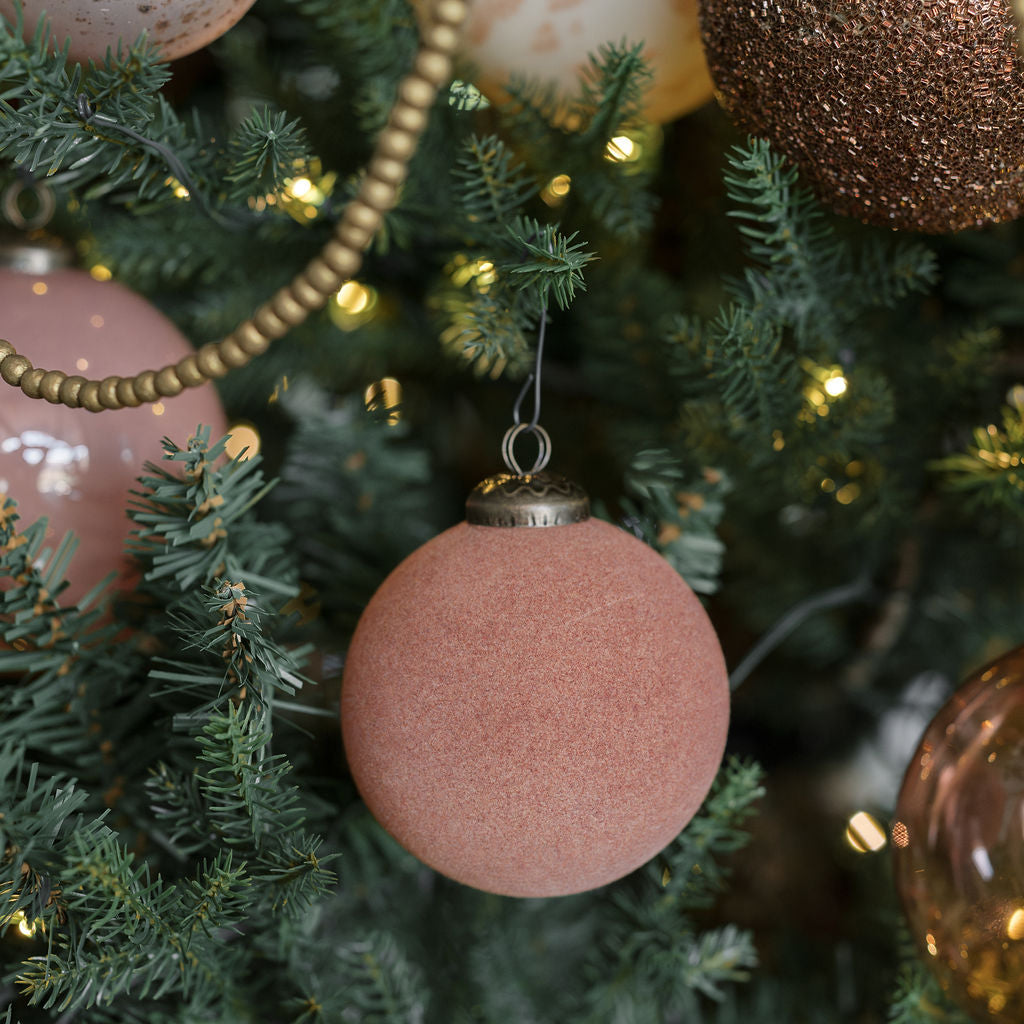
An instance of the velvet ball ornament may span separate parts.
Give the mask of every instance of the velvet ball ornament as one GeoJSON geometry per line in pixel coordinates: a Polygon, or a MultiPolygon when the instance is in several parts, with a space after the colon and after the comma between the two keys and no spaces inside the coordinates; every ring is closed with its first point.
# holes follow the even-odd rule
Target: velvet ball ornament
{"type": "MultiPolygon", "coordinates": [[[[150,0],[144,3],[137,0],[109,0],[105,4],[92,0],[21,0],[27,35],[32,33],[40,16],[46,13],[55,47],[63,46],[65,39],[70,39],[70,59],[83,63],[90,59],[99,62],[105,59],[108,48],[116,54],[120,40],[125,48],[133,44],[141,33],[146,32],[149,45],[157,46],[163,59],[172,60],[201,49],[232,27],[252,5],[255,0],[150,0]]],[[[15,0],[0,0],[0,15],[13,23],[15,19],[15,0]]]]}
{"type": "Polygon", "coordinates": [[[697,811],[714,778],[723,752],[729,716],[729,692],[723,657],[713,629],[696,595],[658,554],[621,529],[585,516],[585,496],[558,477],[494,477],[479,486],[467,504],[468,518],[413,552],[381,585],[358,623],[344,670],[341,705],[344,745],[355,782],[374,816],[404,847],[439,872],[480,890],[523,898],[563,895],[602,886],[636,869],[670,842],[697,811]]]}
{"type": "Polygon", "coordinates": [[[798,165],[802,179],[835,211],[881,225],[936,234],[1019,217],[1024,193],[1024,65],[1012,0],[892,0],[837,4],[789,0],[700,0],[701,25],[710,68],[721,102],[741,130],[764,137],[798,165]]]}
{"type": "MultiPolygon", "coordinates": [[[[54,545],[70,530],[80,541],[68,571],[69,587],[60,595],[63,604],[72,604],[109,573],[118,571],[117,587],[127,587],[134,576],[122,548],[132,526],[124,511],[144,462],[162,459],[162,437],[169,436],[181,443],[201,424],[211,426],[214,439],[226,433],[227,422],[215,388],[208,384],[155,404],[95,414],[29,398],[6,385],[0,404],[0,491],[16,501],[23,526],[45,515],[49,520],[47,537],[54,545]]],[[[11,258],[0,269],[0,335],[37,366],[101,379],[109,375],[128,375],[180,361],[194,349],[169,320],[144,299],[114,281],[99,282],[83,270],[59,266],[60,258],[38,249],[27,264],[11,258]],[[33,265],[42,265],[42,272],[32,272],[33,265]]]]}
{"type": "Polygon", "coordinates": [[[588,57],[606,43],[644,43],[643,53],[655,77],[646,98],[645,115],[651,120],[663,124],[701,105],[711,97],[712,87],[702,48],[697,18],[697,0],[642,0],[632,3],[604,0],[474,0],[465,31],[463,53],[474,83],[493,101],[504,99],[504,86],[513,74],[552,83],[562,96],[570,98],[578,91],[579,75],[589,67],[588,57]]]}
{"type": "Polygon", "coordinates": [[[977,1020],[995,1024],[1021,1024],[1024,1014],[1024,648],[1017,648],[978,672],[959,689],[928,726],[907,771],[898,800],[892,832],[895,878],[914,939],[947,993],[977,1020]]]}

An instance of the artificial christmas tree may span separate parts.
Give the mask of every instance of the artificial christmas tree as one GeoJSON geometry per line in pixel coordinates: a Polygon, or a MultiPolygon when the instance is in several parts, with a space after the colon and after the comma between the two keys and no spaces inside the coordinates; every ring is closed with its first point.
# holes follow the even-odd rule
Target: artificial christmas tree
{"type": "MultiPolygon", "coordinates": [[[[594,59],[571,132],[552,124],[542,85],[511,81],[498,107],[417,50],[455,51],[458,2],[432,5],[441,31],[401,0],[259,0],[235,27],[179,71],[131,39],[105,62],[80,70],[7,23],[0,32],[0,186],[44,178],[56,195],[55,231],[77,244],[84,267],[101,268],[167,313],[197,349],[165,374],[80,384],[6,339],[1,401],[68,399],[103,429],[113,405],[164,399],[213,375],[230,420],[254,425],[248,458],[229,458],[214,430],[167,439],[163,458],[138,467],[129,546],[141,579],[132,600],[64,606],[59,589],[74,548],[0,503],[0,837],[5,1001],[14,1020],[79,1022],[408,1021],[962,1022],[907,935],[884,848],[898,785],[920,734],[961,677],[1020,641],[1019,579],[1024,411],[1019,388],[1023,308],[1016,223],[924,239],[832,216],[803,186],[784,151],[743,136],[711,105],[658,129],[644,123],[644,39],[610,39],[594,59]],[[458,519],[465,492],[487,473],[545,327],[544,423],[564,472],[588,486],[596,515],[655,549],[703,601],[733,674],[730,728],[723,765],[700,810],[657,856],[624,878],[591,892],[533,901],[480,893],[422,866],[373,821],[344,764],[337,682],[356,621],[391,569],[458,519]]],[[[643,744],[642,715],[623,729],[643,744]]],[[[393,638],[413,658],[412,636],[393,638]]]]}

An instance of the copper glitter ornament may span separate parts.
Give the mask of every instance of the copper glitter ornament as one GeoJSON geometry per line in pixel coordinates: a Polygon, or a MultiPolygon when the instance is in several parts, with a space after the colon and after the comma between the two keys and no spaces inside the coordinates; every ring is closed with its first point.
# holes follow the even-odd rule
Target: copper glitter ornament
{"type": "Polygon", "coordinates": [[[1024,177],[1024,61],[1019,48],[1018,27],[1011,0],[895,0],[887,5],[876,0],[837,4],[820,0],[701,0],[702,35],[720,101],[741,129],[766,138],[798,165],[804,181],[837,212],[889,227],[938,233],[1011,219],[1021,214],[1024,177]]]}
{"type": "Polygon", "coordinates": [[[900,792],[892,831],[895,877],[913,935],[948,994],[977,1020],[997,1024],[1019,1024],[1024,1018],[1024,646],[995,661],[964,684],[929,725],[910,764],[900,792]]]}

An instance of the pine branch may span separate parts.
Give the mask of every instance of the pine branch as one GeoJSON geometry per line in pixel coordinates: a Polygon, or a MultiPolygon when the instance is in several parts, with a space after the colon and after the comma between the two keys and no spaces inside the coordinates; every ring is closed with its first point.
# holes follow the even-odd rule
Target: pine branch
{"type": "Polygon", "coordinates": [[[714,894],[720,891],[728,877],[728,871],[720,860],[744,847],[750,839],[742,826],[755,812],[755,803],[765,794],[762,785],[763,771],[758,764],[731,757],[723,765],[702,808],[672,844],[647,866],[645,873],[649,884],[659,885],[663,891],[662,906],[690,909],[708,906],[714,894]]]}
{"type": "Polygon", "coordinates": [[[535,309],[547,306],[550,295],[562,310],[570,305],[577,290],[586,290],[581,270],[596,257],[585,249],[586,242],[574,242],[577,233],[563,237],[553,225],[544,225],[531,218],[517,217],[508,228],[513,246],[520,251],[520,261],[511,268],[514,287],[535,297],[535,309]]]}
{"type": "Polygon", "coordinates": [[[800,403],[795,358],[782,347],[782,332],[780,326],[754,307],[732,306],[721,312],[708,328],[708,356],[711,377],[716,386],[731,428],[756,433],[763,439],[790,423],[800,403]]]}
{"type": "Polygon", "coordinates": [[[303,578],[317,589],[317,598],[346,632],[353,627],[363,608],[390,569],[441,528],[444,512],[431,497],[433,486],[432,464],[421,444],[412,442],[407,421],[391,424],[367,411],[360,396],[328,409],[314,390],[304,387],[290,390],[285,409],[297,419],[281,470],[281,483],[270,499],[275,514],[291,527],[296,552],[301,561],[303,578]]]}
{"type": "Polygon", "coordinates": [[[523,377],[532,364],[531,341],[526,334],[535,329],[538,318],[537,309],[529,310],[521,299],[522,292],[509,294],[508,288],[490,288],[484,293],[471,284],[468,290],[452,291],[445,296],[444,308],[449,320],[448,326],[442,331],[441,340],[446,349],[469,365],[475,374],[496,379],[506,372],[514,378],[523,377]]]}
{"type": "Polygon", "coordinates": [[[268,754],[272,736],[266,712],[251,704],[243,710],[229,703],[225,712],[212,716],[199,737],[198,772],[186,773],[161,764],[148,783],[154,814],[184,858],[202,850],[219,851],[226,846],[244,860],[253,883],[248,912],[253,914],[259,906],[268,914],[298,915],[335,883],[335,875],[326,867],[334,857],[318,855],[322,840],[303,831],[305,816],[296,788],[285,784],[292,769],[285,757],[268,754]]]}
{"type": "Polygon", "coordinates": [[[489,135],[481,138],[473,134],[463,145],[452,173],[457,193],[457,203],[476,233],[483,225],[503,226],[518,214],[526,202],[536,191],[536,186],[508,147],[497,136],[489,135]]]}
{"type": "Polygon", "coordinates": [[[968,1016],[950,1004],[934,976],[916,959],[905,964],[900,973],[889,1011],[888,1019],[891,1024],[968,1024],[968,1016]]]}
{"type": "Polygon", "coordinates": [[[792,328],[798,348],[836,351],[845,328],[874,306],[890,307],[910,293],[927,290],[937,279],[937,264],[934,254],[925,245],[870,238],[856,251],[838,240],[810,190],[798,187],[797,170],[763,140],[751,138],[745,146],[735,147],[728,155],[730,169],[724,176],[729,197],[739,206],[729,214],[739,220],[748,253],[758,267],[747,270],[742,283],[733,284],[734,295],[779,326],[792,328]]]}
{"type": "Polygon", "coordinates": [[[645,95],[653,83],[654,75],[642,56],[644,41],[629,43],[624,39],[616,44],[599,46],[596,54],[589,55],[587,67],[581,76],[578,94],[572,105],[573,111],[582,122],[579,132],[580,141],[587,144],[593,159],[602,159],[607,142],[623,125],[641,121],[645,95]]]}
{"type": "Polygon", "coordinates": [[[1004,406],[1001,431],[994,423],[973,430],[974,444],[964,452],[930,462],[929,468],[944,475],[945,484],[952,489],[963,492],[975,506],[995,508],[1017,517],[1024,513],[1024,403],[1004,406]]]}
{"type": "Polygon", "coordinates": [[[402,952],[393,937],[381,932],[373,932],[363,940],[347,943],[339,948],[337,965],[338,975],[336,983],[344,992],[345,1003],[356,1011],[365,1024],[416,1024],[423,1021],[428,1000],[428,995],[422,976],[402,952]]]}
{"type": "Polygon", "coordinates": [[[230,184],[229,199],[241,201],[252,195],[278,192],[284,185],[285,179],[298,176],[298,169],[308,164],[310,158],[305,131],[296,118],[289,121],[285,112],[275,112],[266,107],[254,111],[238,126],[227,147],[227,163],[230,168],[224,179],[230,184]]]}
{"type": "Polygon", "coordinates": [[[72,833],[82,835],[86,841],[95,842],[107,831],[99,820],[88,821],[80,813],[89,798],[72,780],[58,774],[40,780],[38,765],[25,762],[25,748],[6,743],[0,749],[0,807],[5,808],[0,820],[0,896],[6,908],[0,918],[0,934],[9,928],[19,910],[28,920],[54,923],[64,918],[66,912],[59,881],[62,848],[72,833]]]}
{"type": "Polygon", "coordinates": [[[725,497],[731,488],[729,480],[720,472],[708,469],[698,479],[692,479],[675,456],[665,449],[649,449],[636,453],[624,478],[625,491],[639,500],[624,499],[622,503],[628,526],[639,534],[644,541],[659,551],[697,593],[710,594],[717,590],[725,548],[716,531],[725,511],[725,497]]]}
{"type": "Polygon", "coordinates": [[[248,513],[274,486],[264,482],[258,454],[219,465],[225,449],[226,437],[210,444],[210,428],[202,427],[183,449],[169,439],[164,439],[165,459],[181,465],[181,476],[159,465],[146,463],[147,475],[139,479],[143,489],[135,492],[128,514],[141,528],[133,532],[128,549],[149,567],[145,579],[168,584],[181,592],[222,577],[241,579],[268,592],[294,597],[296,589],[263,571],[283,563],[286,534],[280,527],[259,523],[248,513]]]}
{"type": "Polygon", "coordinates": [[[593,1020],[605,1019],[627,997],[630,1004],[646,995],[663,1018],[674,1015],[687,1020],[696,1018],[698,993],[718,1000],[723,994],[723,986],[746,979],[757,958],[750,935],[730,926],[700,934],[695,932],[688,912],[709,905],[729,873],[719,860],[746,844],[747,836],[742,827],[762,793],[760,766],[731,758],[720,772],[704,805],[671,846],[628,880],[610,890],[608,913],[600,928],[600,944],[589,962],[588,973],[593,982],[586,998],[593,1020]]]}

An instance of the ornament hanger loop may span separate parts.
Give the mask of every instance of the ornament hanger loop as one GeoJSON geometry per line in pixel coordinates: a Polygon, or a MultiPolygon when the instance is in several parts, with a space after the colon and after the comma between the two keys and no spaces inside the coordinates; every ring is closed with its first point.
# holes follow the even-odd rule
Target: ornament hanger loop
{"type": "Polygon", "coordinates": [[[548,464],[551,453],[551,440],[546,430],[538,424],[517,423],[506,431],[502,443],[501,451],[503,460],[507,468],[518,477],[540,473],[548,464]],[[538,453],[531,469],[524,472],[514,454],[515,441],[524,433],[531,433],[537,438],[538,446],[538,453]]]}
{"type": "Polygon", "coordinates": [[[536,428],[538,424],[541,410],[542,363],[547,320],[547,309],[546,304],[541,311],[538,332],[537,346],[534,371],[529,374],[517,398],[513,408],[513,422],[517,427],[521,421],[521,406],[532,383],[534,386],[534,397],[533,414],[529,423],[530,428],[536,428]]]}
{"type": "Polygon", "coordinates": [[[43,183],[36,181],[28,183],[17,179],[5,189],[0,200],[4,216],[13,227],[19,230],[36,230],[44,227],[51,221],[56,209],[56,201],[53,191],[43,183]],[[21,198],[27,191],[32,197],[35,204],[35,211],[27,214],[22,210],[21,198]]]}
{"type": "MultiPolygon", "coordinates": [[[[420,24],[421,42],[412,68],[402,81],[386,127],[380,134],[357,195],[346,207],[331,237],[319,254],[292,281],[266,301],[225,339],[206,345],[175,364],[145,371],[133,377],[112,376],[94,381],[56,369],[37,368],[8,341],[0,340],[0,378],[29,397],[96,412],[156,402],[225,375],[265,351],[270,343],[305,321],[311,312],[322,309],[345,281],[354,277],[362,263],[362,257],[387,214],[396,204],[416,145],[425,128],[438,90],[450,80],[452,61],[468,11],[467,0],[433,0],[420,24]]],[[[95,121],[99,115],[83,106],[80,113],[95,121]]]]}

